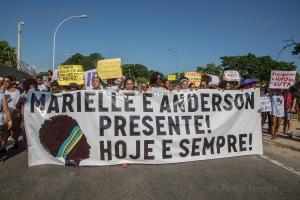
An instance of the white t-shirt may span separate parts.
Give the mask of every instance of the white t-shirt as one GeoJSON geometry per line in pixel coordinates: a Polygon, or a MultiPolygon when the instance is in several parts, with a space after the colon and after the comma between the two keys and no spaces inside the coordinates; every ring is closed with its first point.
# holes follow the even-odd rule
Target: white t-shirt
{"type": "Polygon", "coordinates": [[[17,88],[14,92],[5,91],[5,96],[8,103],[9,108],[10,110],[15,109],[16,109],[16,104],[18,103],[20,96],[20,92],[17,88]]]}
{"type": "Polygon", "coordinates": [[[40,84],[39,86],[38,84],[38,89],[39,91],[43,91],[48,92],[48,87],[44,84],[40,84]]]}
{"type": "Polygon", "coordinates": [[[273,95],[271,98],[272,110],[271,114],[276,117],[283,117],[285,116],[284,107],[284,98],[282,94],[276,94],[278,95],[273,95]]]}
{"type": "Polygon", "coordinates": [[[100,89],[94,89],[91,85],[90,87],[86,87],[85,90],[103,90],[103,88],[104,87],[100,86],[100,89]]]}
{"type": "Polygon", "coordinates": [[[113,85],[115,86],[110,86],[105,88],[105,90],[109,91],[110,92],[118,92],[119,88],[117,85],[113,85]]]}

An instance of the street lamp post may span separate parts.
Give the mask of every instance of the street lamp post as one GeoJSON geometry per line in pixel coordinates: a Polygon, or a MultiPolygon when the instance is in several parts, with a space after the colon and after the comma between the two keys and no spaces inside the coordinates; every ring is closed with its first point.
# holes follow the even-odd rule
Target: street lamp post
{"type": "Polygon", "coordinates": [[[22,27],[24,24],[25,23],[21,21],[19,22],[18,23],[18,40],[17,55],[17,69],[20,70],[21,54],[20,56],[21,42],[21,35],[22,27]]]}
{"type": "Polygon", "coordinates": [[[53,48],[52,63],[52,69],[54,73],[55,63],[55,50],[56,42],[55,44],[56,40],[56,35],[57,31],[62,24],[68,20],[75,18],[85,18],[88,16],[86,15],[81,15],[77,16],[72,16],[65,19],[60,22],[60,23],[55,30],[53,38],[53,48]]]}
{"type": "Polygon", "coordinates": [[[169,49],[167,50],[175,54],[176,55],[176,59],[177,71],[177,77],[179,80],[179,57],[177,52],[171,49],[169,49]]]}

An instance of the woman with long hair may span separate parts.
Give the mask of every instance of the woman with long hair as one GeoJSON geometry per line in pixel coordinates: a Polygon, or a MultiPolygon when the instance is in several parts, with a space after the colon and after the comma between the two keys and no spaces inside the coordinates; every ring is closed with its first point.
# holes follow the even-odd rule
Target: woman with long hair
{"type": "Polygon", "coordinates": [[[164,78],[163,80],[163,75],[157,71],[153,73],[150,78],[149,87],[147,91],[153,92],[154,91],[165,90],[165,88],[163,82],[164,78]]]}
{"type": "Polygon", "coordinates": [[[135,83],[135,82],[134,78],[130,77],[126,77],[123,83],[123,87],[121,87],[125,90],[136,90],[135,83]]]}

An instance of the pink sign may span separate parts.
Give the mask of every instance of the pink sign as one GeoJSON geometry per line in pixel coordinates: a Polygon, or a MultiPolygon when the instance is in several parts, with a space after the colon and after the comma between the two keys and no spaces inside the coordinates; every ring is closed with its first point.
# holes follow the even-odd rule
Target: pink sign
{"type": "Polygon", "coordinates": [[[229,71],[225,71],[224,74],[224,80],[231,81],[240,81],[240,75],[238,71],[234,70],[227,70],[229,71]]]}
{"type": "Polygon", "coordinates": [[[296,71],[282,71],[272,70],[271,73],[271,78],[269,88],[280,89],[287,89],[293,85],[294,85],[295,81],[296,73],[296,71]]]}

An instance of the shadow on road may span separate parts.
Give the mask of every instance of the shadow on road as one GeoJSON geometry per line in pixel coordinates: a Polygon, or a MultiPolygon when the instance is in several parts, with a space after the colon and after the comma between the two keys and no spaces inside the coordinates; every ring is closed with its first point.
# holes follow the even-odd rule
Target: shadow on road
{"type": "Polygon", "coordinates": [[[8,151],[7,155],[3,156],[1,157],[3,158],[1,158],[3,162],[4,162],[17,155],[27,150],[27,142],[23,141],[19,142],[19,145],[17,149],[9,148],[8,147],[8,151]]]}
{"type": "MultiPolygon", "coordinates": [[[[278,137],[281,138],[293,141],[300,142],[300,137],[297,136],[285,135],[279,131],[277,134],[278,137]]],[[[267,128],[263,128],[262,132],[265,134],[267,134],[271,135],[268,130],[267,128]]]]}

